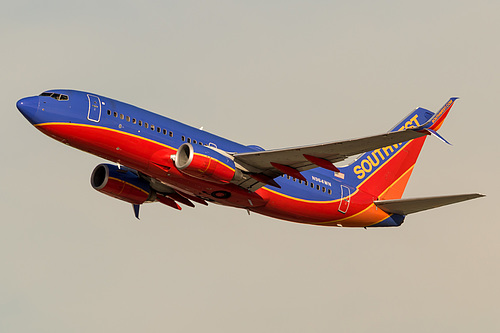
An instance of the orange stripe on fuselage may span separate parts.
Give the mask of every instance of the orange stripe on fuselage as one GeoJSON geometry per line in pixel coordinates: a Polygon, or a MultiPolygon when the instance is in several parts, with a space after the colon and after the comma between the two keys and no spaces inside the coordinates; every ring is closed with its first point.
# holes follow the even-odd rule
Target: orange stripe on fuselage
{"type": "Polygon", "coordinates": [[[373,225],[387,219],[390,215],[377,208],[373,203],[374,200],[380,199],[379,196],[384,195],[384,197],[402,195],[426,137],[422,137],[411,141],[405,144],[362,182],[351,196],[348,211],[344,214],[338,211],[340,199],[324,201],[314,201],[297,198],[265,188],[257,191],[268,201],[267,205],[254,211],[270,216],[291,221],[321,225],[334,225],[341,224],[346,227],[360,227],[373,225]],[[392,172],[395,177],[386,177],[388,172],[392,172]]]}
{"type": "MultiPolygon", "coordinates": [[[[150,161],[153,154],[163,149],[167,151],[164,156],[175,153],[176,149],[168,145],[137,135],[94,125],[62,123],[44,123],[35,126],[46,134],[69,144],[74,147],[122,164],[161,180],[176,189],[186,191],[195,196],[208,197],[210,192],[223,190],[231,192],[231,198],[222,200],[215,198],[210,198],[221,204],[243,208],[247,208],[261,214],[295,222],[320,225],[336,225],[340,223],[344,226],[366,226],[375,224],[390,216],[376,207],[373,202],[376,198],[362,190],[357,190],[352,193],[348,212],[344,214],[338,211],[340,199],[325,201],[313,201],[296,198],[289,195],[279,193],[264,187],[254,192],[250,192],[233,184],[221,184],[204,181],[182,174],[173,165],[168,173],[163,169],[156,167],[150,161]]],[[[380,167],[363,181],[360,186],[365,186],[375,181],[375,175],[381,173],[387,167],[387,163],[380,167]]],[[[399,151],[385,162],[392,161],[405,147],[401,147],[399,151]]]]}
{"type": "Polygon", "coordinates": [[[234,184],[224,184],[202,180],[183,174],[176,168],[171,160],[163,161],[171,168],[167,171],[151,162],[152,155],[166,149],[165,157],[175,154],[177,150],[166,144],[132,134],[94,125],[62,123],[45,123],[36,125],[44,133],[60,141],[67,143],[76,148],[137,170],[166,183],[174,189],[183,191],[195,196],[199,196],[210,199],[224,205],[243,208],[260,206],[265,204],[261,197],[234,184]],[[213,191],[229,191],[232,195],[227,200],[210,196],[213,191]],[[248,203],[250,198],[252,204],[248,203]]]}

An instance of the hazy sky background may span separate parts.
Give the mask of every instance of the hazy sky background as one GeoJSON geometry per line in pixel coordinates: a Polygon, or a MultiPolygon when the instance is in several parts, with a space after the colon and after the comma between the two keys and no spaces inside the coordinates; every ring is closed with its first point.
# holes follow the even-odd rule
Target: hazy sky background
{"type": "Polygon", "coordinates": [[[498,146],[500,73],[500,3],[496,1],[89,1],[8,1],[0,13],[1,58],[0,101],[3,107],[1,133],[0,332],[345,332],[495,332],[500,330],[500,222],[498,216],[500,150],[498,146]],[[418,105],[435,111],[452,96],[460,96],[440,133],[454,145],[449,147],[433,137],[427,140],[404,197],[479,192],[489,195],[485,198],[411,215],[401,227],[372,230],[331,228],[294,224],[215,205],[177,211],[160,204],[144,205],[141,222],[135,221],[130,205],[100,194],[90,187],[89,176],[101,159],[62,145],[34,129],[15,108],[16,100],[53,88],[68,88],[89,91],[121,100],[246,144],[275,148],[339,140],[385,132],[418,105]]]}

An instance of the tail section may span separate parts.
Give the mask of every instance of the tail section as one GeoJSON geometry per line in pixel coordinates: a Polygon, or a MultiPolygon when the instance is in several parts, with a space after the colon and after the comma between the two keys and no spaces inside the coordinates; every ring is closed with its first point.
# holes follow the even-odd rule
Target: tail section
{"type": "MultiPolygon", "coordinates": [[[[426,138],[426,136],[368,152],[360,156],[358,159],[348,166],[339,169],[345,176],[345,181],[363,191],[372,195],[379,200],[398,199],[402,197],[405,188],[426,138]]],[[[445,118],[449,112],[456,98],[451,98],[436,114],[423,108],[417,108],[390,130],[389,132],[400,131],[409,128],[413,128],[424,131],[429,134],[436,134],[435,131],[440,128],[445,118]]]]}

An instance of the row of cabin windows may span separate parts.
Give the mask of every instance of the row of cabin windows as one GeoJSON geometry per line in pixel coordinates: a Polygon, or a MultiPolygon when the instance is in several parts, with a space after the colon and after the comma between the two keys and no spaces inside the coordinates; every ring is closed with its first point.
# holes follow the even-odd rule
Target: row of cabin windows
{"type": "MultiPolygon", "coordinates": [[[[156,129],[157,132],[166,135],[168,134],[171,137],[173,137],[173,132],[171,131],[167,131],[166,129],[162,129],[159,127],[155,127],[155,125],[151,124],[151,125],[146,122],[142,122],[141,120],[137,120],[134,118],[130,118],[130,116],[126,116],[123,114],[119,114],[115,111],[112,115],[116,118],[120,117],[119,118],[128,122],[132,122],[134,124],[138,124],[139,126],[143,126],[146,128],[150,128],[153,132],[156,129]]],[[[188,137],[187,140],[188,143],[192,143],[196,144],[203,145],[203,143],[194,139],[192,141],[192,139],[188,137]]],[[[186,137],[185,136],[181,136],[181,141],[186,141],[186,137]]],[[[107,112],[108,116],[112,114],[111,110],[108,109],[107,112]]]]}
{"type": "Polygon", "coordinates": [[[309,185],[311,188],[315,188],[319,191],[320,190],[325,193],[327,192],[330,195],[332,195],[332,190],[330,189],[328,189],[317,184],[312,183],[314,182],[303,181],[294,177],[292,177],[289,175],[287,175],[283,174],[282,176],[287,178],[288,179],[293,179],[293,181],[297,181],[301,184],[305,184],[303,185],[307,186],[309,185]]]}
{"type": "MultiPolygon", "coordinates": [[[[168,132],[169,137],[173,137],[173,132],[165,129],[162,130],[161,128],[151,124],[151,126],[146,122],[143,123],[141,120],[137,120],[134,118],[131,119],[130,117],[123,114],[119,114],[115,111],[112,115],[117,118],[119,116],[120,119],[125,120],[134,124],[138,124],[139,126],[143,126],[146,128],[150,128],[153,132],[156,128],[156,132],[165,134],[166,136],[168,132]]],[[[298,181],[301,185],[302,183],[306,186],[310,185],[311,188],[315,188],[325,193],[327,192],[330,196],[332,194],[332,190],[321,186],[317,184],[316,185],[312,182],[308,183],[308,181],[303,181],[294,177],[287,175],[283,174],[282,176],[289,179],[293,179],[293,181],[298,181]]],[[[203,145],[203,143],[194,139],[188,137],[186,142],[196,144],[203,145]]],[[[182,141],[186,141],[186,137],[184,135],[180,137],[182,141]]],[[[107,114],[111,116],[111,110],[107,110],[107,114]]]]}

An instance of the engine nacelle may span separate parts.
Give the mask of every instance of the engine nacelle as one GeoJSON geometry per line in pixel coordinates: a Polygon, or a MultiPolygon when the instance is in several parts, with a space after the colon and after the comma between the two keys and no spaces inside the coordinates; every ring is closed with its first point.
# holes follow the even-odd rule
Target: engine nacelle
{"type": "Polygon", "coordinates": [[[154,194],[148,182],[139,177],[137,173],[130,169],[109,164],[99,164],[93,171],[91,177],[91,184],[93,188],[100,192],[123,201],[134,204],[141,204],[147,201],[149,201],[154,194]]]}
{"type": "Polygon", "coordinates": [[[234,161],[230,158],[214,150],[204,146],[198,145],[192,145],[189,143],[184,143],[179,148],[175,156],[175,165],[177,169],[186,174],[196,178],[219,183],[229,183],[231,180],[240,178],[242,175],[240,170],[236,169],[234,161]]]}

